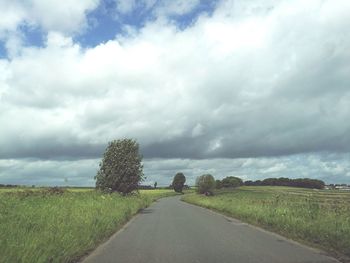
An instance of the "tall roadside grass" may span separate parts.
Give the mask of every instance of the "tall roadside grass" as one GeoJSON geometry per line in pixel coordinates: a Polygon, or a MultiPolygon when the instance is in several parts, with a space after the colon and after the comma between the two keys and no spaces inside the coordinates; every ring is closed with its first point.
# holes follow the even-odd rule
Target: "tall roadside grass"
{"type": "Polygon", "coordinates": [[[215,210],[242,220],[274,231],[286,236],[300,241],[302,240],[337,254],[338,258],[342,254],[350,258],[350,193],[345,193],[322,190],[310,190],[282,187],[243,187],[226,192],[218,192],[213,198],[195,194],[184,196],[182,200],[194,204],[215,210]]]}
{"type": "Polygon", "coordinates": [[[176,194],[172,190],[153,190],[143,191],[138,195],[123,197],[117,194],[105,194],[91,190],[87,191],[68,191],[60,192],[41,190],[39,191],[24,191],[4,192],[0,193],[0,262],[73,262],[77,260],[112,234],[132,217],[139,209],[149,206],[155,199],[176,194]]]}

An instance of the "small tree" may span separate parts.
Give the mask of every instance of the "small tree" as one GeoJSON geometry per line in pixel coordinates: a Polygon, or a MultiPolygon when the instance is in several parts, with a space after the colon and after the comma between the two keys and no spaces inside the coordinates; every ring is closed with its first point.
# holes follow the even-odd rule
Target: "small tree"
{"type": "Polygon", "coordinates": [[[209,174],[204,174],[196,179],[197,192],[201,194],[212,195],[213,195],[213,191],[215,187],[215,180],[213,176],[209,174]]]}
{"type": "Polygon", "coordinates": [[[139,184],[144,178],[142,170],[143,166],[141,165],[142,157],[139,153],[139,146],[135,139],[123,139],[121,140],[115,140],[109,143],[102,160],[100,164],[100,169],[95,177],[96,181],[96,188],[103,190],[108,190],[120,192],[124,195],[133,191],[136,190],[139,184]]]}
{"type": "Polygon", "coordinates": [[[182,192],[184,185],[185,181],[186,183],[186,178],[183,173],[179,172],[181,173],[178,173],[174,176],[172,184],[174,191],[177,192],[182,193],[182,192]]]}
{"type": "Polygon", "coordinates": [[[156,190],[157,184],[157,182],[154,183],[154,187],[156,190]]]}

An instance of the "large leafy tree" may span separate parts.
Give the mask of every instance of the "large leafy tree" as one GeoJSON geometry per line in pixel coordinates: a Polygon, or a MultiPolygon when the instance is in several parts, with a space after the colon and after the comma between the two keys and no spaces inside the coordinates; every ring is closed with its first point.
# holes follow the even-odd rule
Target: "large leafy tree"
{"type": "Polygon", "coordinates": [[[109,190],[119,192],[125,195],[137,189],[139,184],[144,178],[143,172],[142,157],[139,153],[139,144],[134,139],[122,139],[109,142],[100,165],[100,169],[95,177],[96,181],[96,188],[103,190],[109,190]]]}
{"type": "Polygon", "coordinates": [[[174,191],[177,192],[182,193],[183,188],[186,181],[186,178],[183,173],[179,172],[181,173],[178,173],[174,176],[172,184],[174,191]]]}
{"type": "Polygon", "coordinates": [[[215,181],[214,177],[210,174],[204,174],[196,179],[197,192],[201,194],[212,195],[213,195],[213,191],[215,187],[215,181]]]}

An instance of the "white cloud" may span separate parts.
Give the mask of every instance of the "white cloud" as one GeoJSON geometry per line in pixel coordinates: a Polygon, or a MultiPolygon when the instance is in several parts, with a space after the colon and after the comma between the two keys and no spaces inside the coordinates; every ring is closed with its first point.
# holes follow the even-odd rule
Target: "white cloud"
{"type": "Polygon", "coordinates": [[[159,5],[155,12],[156,12],[158,16],[180,15],[183,15],[191,12],[200,2],[200,0],[175,0],[171,1],[163,0],[159,5]]]}
{"type": "Polygon", "coordinates": [[[11,1],[1,0],[0,3],[1,16],[0,23],[0,36],[1,38],[4,33],[4,31],[14,31],[16,30],[18,25],[22,22],[25,17],[27,16],[25,8],[20,2],[16,1],[11,1]]]}
{"type": "Polygon", "coordinates": [[[20,26],[25,25],[29,27],[38,27],[45,31],[58,31],[67,34],[75,33],[87,26],[86,14],[97,7],[99,3],[99,0],[69,1],[47,0],[33,0],[25,1],[17,0],[13,1],[5,0],[0,0],[1,19],[0,20],[0,39],[12,34],[14,32],[18,31],[20,26]]]}
{"type": "Polygon", "coordinates": [[[30,7],[30,15],[29,19],[33,21],[34,24],[37,24],[47,31],[59,31],[64,33],[68,33],[75,32],[79,30],[86,25],[86,14],[97,7],[100,0],[69,1],[47,0],[32,0],[30,7]]]}
{"type": "Polygon", "coordinates": [[[136,10],[141,10],[141,12],[146,13],[148,12],[153,15],[158,19],[167,19],[172,16],[180,16],[188,14],[192,11],[200,4],[201,0],[170,0],[172,1],[166,0],[137,0],[139,1],[131,0],[115,0],[116,6],[117,15],[127,15],[131,14],[136,10]]]}
{"type": "MultiPolygon", "coordinates": [[[[17,30],[18,25],[24,21],[43,27],[48,31],[46,46],[41,48],[10,45],[14,47],[13,57],[0,61],[0,158],[36,157],[41,158],[83,158],[87,156],[98,158],[108,140],[125,136],[138,138],[146,157],[183,158],[234,158],[287,155],[298,153],[319,152],[350,152],[350,125],[348,121],[350,97],[348,86],[350,79],[350,37],[349,33],[350,21],[347,16],[350,10],[348,1],[314,1],[303,5],[298,1],[222,1],[212,16],[203,15],[191,26],[181,31],[174,25],[163,20],[154,21],[129,36],[111,40],[94,47],[84,49],[66,33],[81,29],[86,22],[85,13],[94,8],[97,2],[89,1],[73,5],[66,3],[49,11],[50,17],[28,14],[21,1],[9,6],[15,11],[0,23],[0,31],[17,30]]],[[[30,9],[45,10],[48,5],[30,1],[30,9]]],[[[264,159],[261,164],[268,163],[264,171],[283,168],[264,159]]],[[[347,172],[340,167],[327,168],[333,174],[347,172]]],[[[219,167],[213,163],[209,171],[219,171],[219,167]]],[[[245,171],[243,176],[250,175],[245,171]]]]}
{"type": "Polygon", "coordinates": [[[134,0],[116,0],[116,5],[118,12],[122,13],[123,14],[132,12],[136,6],[136,1],[134,0]]]}

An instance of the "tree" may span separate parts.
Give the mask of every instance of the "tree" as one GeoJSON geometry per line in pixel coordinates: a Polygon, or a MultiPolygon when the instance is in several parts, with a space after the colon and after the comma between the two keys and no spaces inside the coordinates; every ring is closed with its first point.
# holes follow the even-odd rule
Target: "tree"
{"type": "Polygon", "coordinates": [[[156,190],[157,184],[157,182],[154,183],[154,187],[156,190]]]}
{"type": "Polygon", "coordinates": [[[178,173],[174,176],[172,184],[174,191],[177,192],[182,193],[182,192],[184,185],[185,181],[186,183],[186,178],[183,173],[179,172],[181,173],[178,173]]]}
{"type": "Polygon", "coordinates": [[[243,185],[243,181],[240,178],[232,176],[230,176],[225,178],[220,182],[222,182],[222,186],[226,188],[231,187],[237,187],[241,185],[243,185]]]}
{"type": "Polygon", "coordinates": [[[139,144],[134,139],[122,139],[120,140],[116,140],[109,142],[100,165],[100,169],[95,177],[96,181],[96,188],[103,190],[107,190],[119,192],[125,195],[137,189],[140,182],[143,181],[144,177],[143,173],[142,157],[139,153],[139,144]]]}
{"type": "Polygon", "coordinates": [[[209,174],[204,174],[196,179],[197,192],[201,194],[212,195],[213,195],[213,191],[215,187],[215,180],[213,176],[209,174]]]}
{"type": "Polygon", "coordinates": [[[244,182],[244,185],[247,186],[252,186],[256,184],[251,180],[248,180],[244,182]]]}
{"type": "Polygon", "coordinates": [[[222,184],[221,180],[215,180],[215,188],[217,189],[221,189],[223,187],[222,184]]]}

